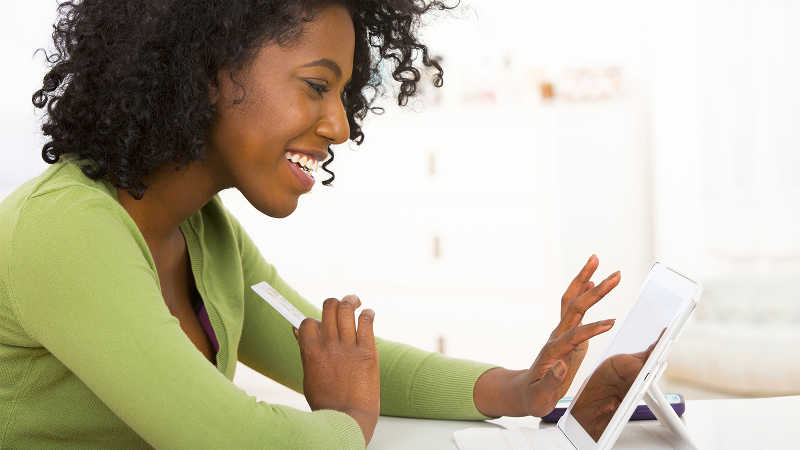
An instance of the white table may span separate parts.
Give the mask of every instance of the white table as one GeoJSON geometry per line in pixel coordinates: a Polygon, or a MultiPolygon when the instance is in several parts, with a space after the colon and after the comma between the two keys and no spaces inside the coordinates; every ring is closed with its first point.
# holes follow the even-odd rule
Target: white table
{"type": "MultiPolygon", "coordinates": [[[[701,449],[788,449],[800,448],[800,396],[755,399],[688,400],[683,418],[696,442],[701,449]]],[[[464,428],[477,427],[496,428],[501,426],[506,428],[523,427],[540,428],[540,420],[532,417],[518,418],[504,418],[483,422],[449,421],[380,417],[369,450],[408,449],[416,450],[439,449],[453,450],[457,448],[452,438],[453,432],[464,428]]],[[[662,426],[653,421],[645,423],[639,422],[639,426],[656,427],[662,426]]],[[[642,443],[641,448],[663,448],[656,444],[642,443]]],[[[541,428],[554,426],[549,424],[541,424],[541,428]]]]}

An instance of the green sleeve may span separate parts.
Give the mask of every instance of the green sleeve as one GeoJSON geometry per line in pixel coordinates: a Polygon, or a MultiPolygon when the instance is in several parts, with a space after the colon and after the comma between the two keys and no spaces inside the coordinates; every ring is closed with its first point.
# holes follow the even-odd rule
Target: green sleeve
{"type": "MultiPolygon", "coordinates": [[[[474,406],[473,391],[477,378],[487,370],[495,366],[466,360],[445,357],[437,353],[426,352],[410,346],[376,338],[379,355],[381,404],[381,415],[425,418],[475,420],[489,419],[474,406]]],[[[239,349],[239,360],[257,371],[302,394],[303,374],[299,349],[290,324],[268,304],[249,288],[254,284],[265,280],[308,317],[321,319],[321,311],[302,297],[279,276],[273,266],[266,262],[255,245],[233,216],[231,221],[238,235],[245,280],[245,318],[239,349]]]]}
{"type": "MultiPolygon", "coordinates": [[[[165,305],[151,258],[143,240],[131,232],[132,221],[110,208],[107,199],[86,198],[85,190],[72,188],[29,199],[15,228],[12,253],[10,297],[15,299],[23,329],[56,357],[122,420],[153,447],[174,449],[339,448],[365,448],[364,439],[356,421],[346,414],[328,410],[311,413],[256,401],[235,386],[199,353],[165,305]]],[[[81,410],[64,398],[64,411],[81,415],[81,410]]]]}

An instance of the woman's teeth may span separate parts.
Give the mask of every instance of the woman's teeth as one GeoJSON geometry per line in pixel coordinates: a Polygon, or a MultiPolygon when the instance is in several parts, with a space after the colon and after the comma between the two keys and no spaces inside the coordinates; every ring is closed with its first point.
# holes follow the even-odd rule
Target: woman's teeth
{"type": "Polygon", "coordinates": [[[313,172],[317,171],[320,165],[320,162],[306,156],[295,153],[286,152],[285,157],[290,161],[299,165],[304,171],[309,172],[313,172]]]}

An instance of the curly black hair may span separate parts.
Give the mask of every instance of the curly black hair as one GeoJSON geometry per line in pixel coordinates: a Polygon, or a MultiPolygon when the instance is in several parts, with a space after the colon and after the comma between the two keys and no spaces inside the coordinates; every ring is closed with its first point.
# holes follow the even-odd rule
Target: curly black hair
{"type": "Polygon", "coordinates": [[[352,78],[342,94],[350,129],[350,139],[360,146],[365,137],[360,124],[369,112],[383,112],[372,104],[383,93],[380,66],[384,60],[394,64],[391,78],[400,83],[397,101],[402,107],[416,92],[422,69],[414,65],[421,55],[422,65],[433,70],[433,86],[443,85],[443,71],[438,58],[432,57],[416,36],[421,16],[429,11],[455,8],[437,0],[137,0],[87,0],[62,2],[57,6],[59,15],[52,36],[56,51],[45,56],[49,65],[42,87],[31,96],[36,108],[47,108],[41,131],[51,138],[42,148],[42,158],[51,165],[67,153],[81,161],[84,174],[93,179],[104,178],[119,188],[140,200],[147,188],[142,179],[165,164],[176,164],[179,168],[203,157],[215,108],[210,99],[210,86],[218,86],[217,74],[220,69],[241,70],[264,44],[288,45],[301,34],[303,23],[313,20],[313,12],[331,3],[347,7],[353,21],[356,38],[352,78]]]}

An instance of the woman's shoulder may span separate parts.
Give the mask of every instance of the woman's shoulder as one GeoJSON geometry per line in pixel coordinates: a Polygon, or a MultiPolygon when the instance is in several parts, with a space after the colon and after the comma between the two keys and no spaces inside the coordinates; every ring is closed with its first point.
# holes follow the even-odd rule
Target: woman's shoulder
{"type": "Polygon", "coordinates": [[[100,242],[118,242],[131,251],[141,248],[136,231],[136,226],[116,199],[116,191],[112,191],[111,186],[102,180],[92,180],[85,176],[80,167],[68,160],[64,160],[52,165],[38,176],[24,183],[0,202],[0,261],[10,262],[27,254],[37,254],[43,251],[42,247],[48,247],[50,251],[58,252],[60,248],[79,243],[100,242]]]}
{"type": "Polygon", "coordinates": [[[101,180],[92,180],[85,176],[79,166],[70,160],[64,160],[50,166],[38,176],[29,180],[21,185],[0,202],[0,242],[4,237],[8,240],[22,221],[28,224],[47,223],[55,225],[66,223],[65,218],[91,221],[94,215],[110,214],[118,216],[124,211],[115,198],[108,184],[101,180]]]}
{"type": "Polygon", "coordinates": [[[0,329],[10,330],[9,320],[19,315],[13,312],[29,298],[36,296],[29,293],[44,292],[49,275],[54,271],[68,272],[77,267],[85,267],[101,278],[104,270],[113,270],[113,264],[100,263],[109,259],[99,258],[104,254],[122,261],[130,261],[146,254],[145,243],[137,237],[135,225],[118,202],[105,182],[88,179],[78,166],[65,161],[50,165],[43,173],[21,185],[0,202],[0,329]]]}

